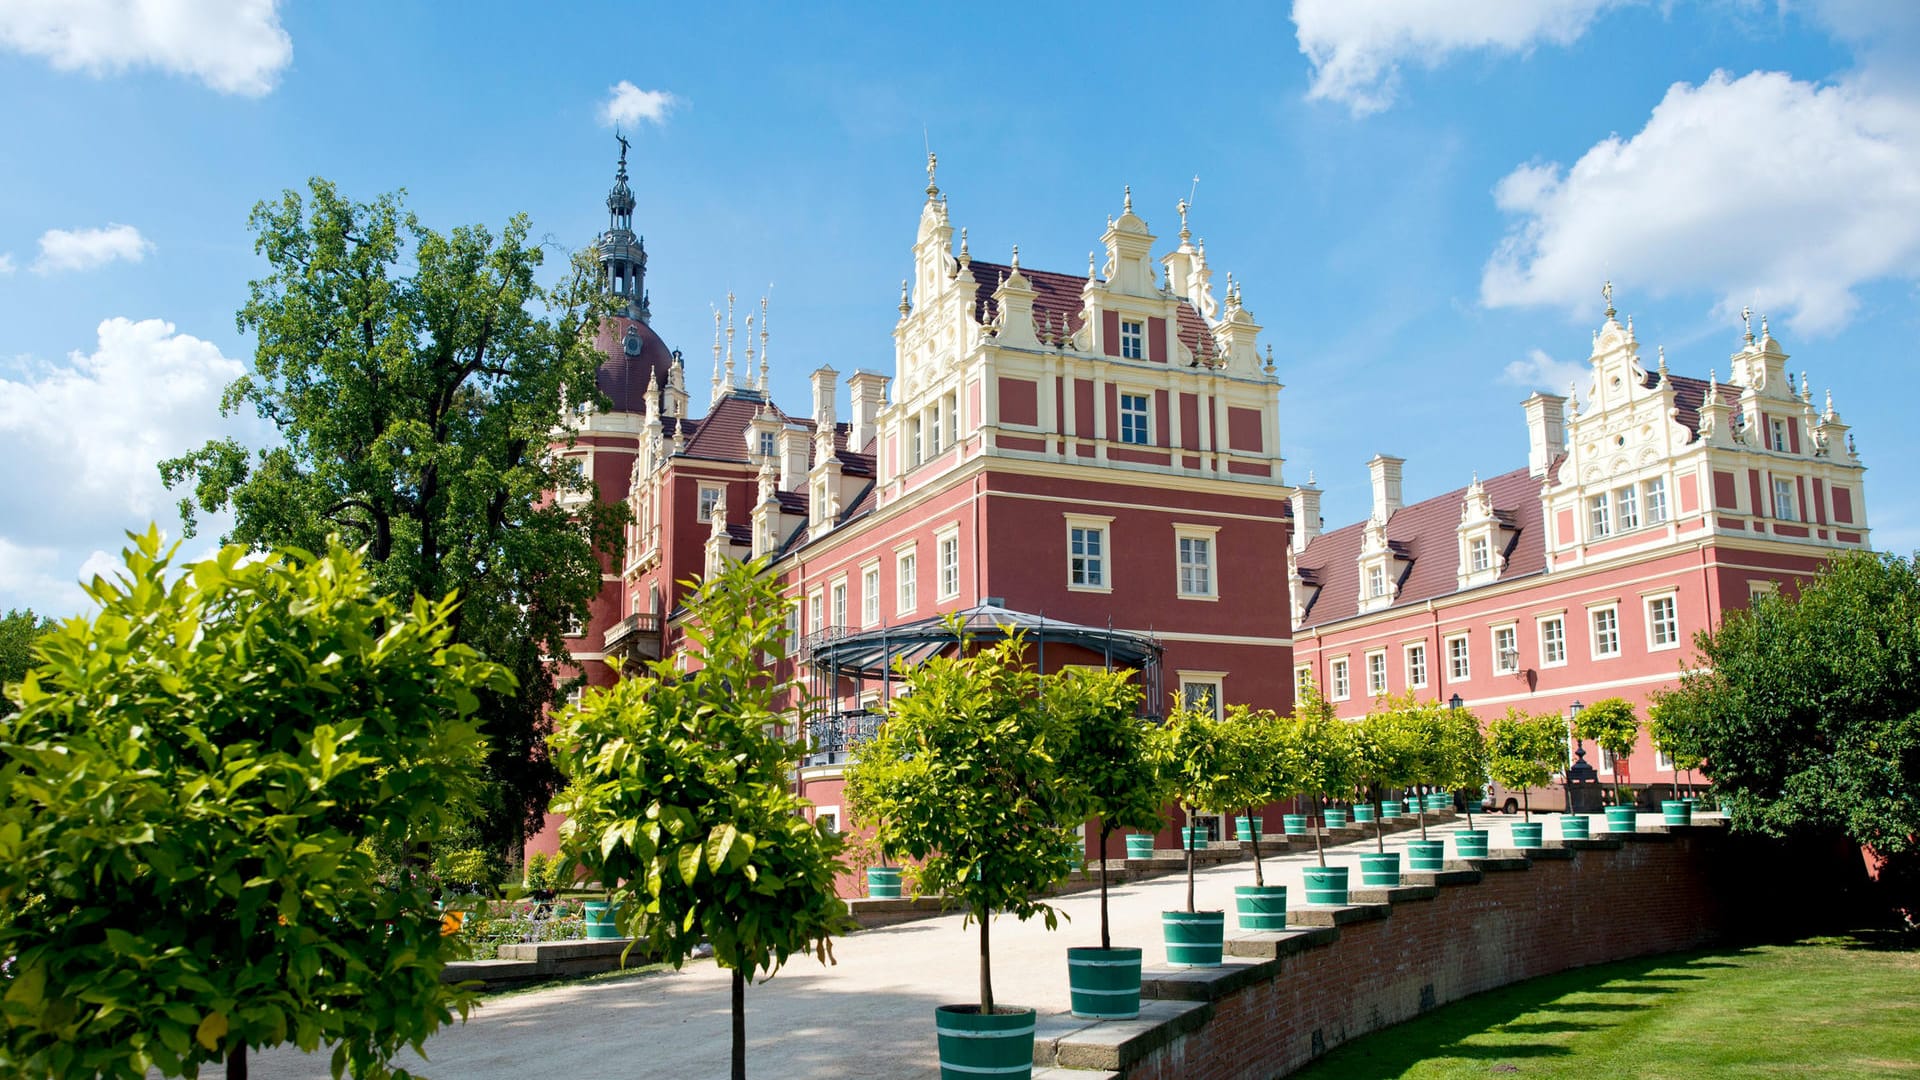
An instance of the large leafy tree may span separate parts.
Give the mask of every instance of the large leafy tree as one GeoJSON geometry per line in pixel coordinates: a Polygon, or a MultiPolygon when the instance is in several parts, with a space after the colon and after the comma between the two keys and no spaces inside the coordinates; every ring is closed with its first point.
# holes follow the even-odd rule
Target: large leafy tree
{"type": "Polygon", "coordinates": [[[1489,759],[1488,768],[1492,779],[1505,787],[1522,791],[1523,818],[1530,821],[1530,790],[1547,785],[1556,769],[1564,765],[1566,758],[1565,723],[1558,715],[1550,713],[1532,715],[1510,707],[1505,716],[1493,721],[1488,728],[1489,759]]]}
{"type": "Polygon", "coordinates": [[[893,699],[887,720],[846,775],[850,795],[874,823],[876,842],[887,855],[918,860],[915,890],[936,890],[979,925],[979,1010],[994,1013],[989,931],[993,912],[1006,912],[1022,920],[1038,916],[1053,930],[1060,914],[1037,894],[1069,872],[1068,832],[1058,823],[1078,814],[1077,796],[1059,761],[1071,745],[1072,732],[1043,706],[1043,678],[1024,661],[1025,641],[1018,633],[978,652],[955,626],[959,656],[937,657],[899,673],[906,691],[893,699]]]}
{"type": "Polygon", "coordinates": [[[1107,848],[1117,828],[1158,829],[1167,795],[1150,752],[1151,724],[1137,713],[1141,695],[1133,670],[1101,671],[1071,667],[1045,679],[1042,691],[1046,710],[1066,727],[1070,742],[1060,761],[1062,774],[1074,790],[1077,812],[1094,818],[1099,835],[1101,948],[1111,948],[1108,908],[1107,848]]]}
{"type": "MultiPolygon", "coordinates": [[[[10,609],[4,616],[0,616],[0,690],[19,682],[34,662],[34,646],[40,636],[52,629],[53,621],[38,616],[30,609],[10,609]]],[[[14,708],[4,697],[0,697],[0,715],[14,708]]]]}
{"type": "Polygon", "coordinates": [[[606,690],[589,689],[578,706],[561,713],[551,739],[557,761],[571,780],[555,807],[569,817],[563,828],[565,855],[607,885],[622,928],[677,968],[704,938],[712,944],[715,961],[732,971],[732,1077],[745,1080],[745,988],[747,979],[777,970],[794,953],[811,953],[828,963],[831,935],[852,928],[845,904],[834,891],[842,839],[817,828],[803,813],[809,804],[790,790],[788,777],[802,747],[780,734],[776,683],[765,658],[784,655],[786,599],[762,562],[731,565],[699,586],[690,601],[687,638],[696,669],[682,674],[672,660],[658,661],[606,690]]]}
{"type": "Polygon", "coordinates": [[[16,689],[20,713],[0,720],[0,954],[11,958],[0,975],[0,1073],[11,1076],[105,1077],[192,1076],[204,1062],[225,1061],[232,1080],[246,1076],[248,1049],[291,1042],[309,1051],[330,1043],[334,1077],[406,1076],[387,1064],[400,1047],[419,1044],[472,998],[441,983],[442,970],[464,947],[443,934],[431,891],[421,880],[382,881],[364,842],[427,843],[444,833],[471,792],[482,743],[470,719],[481,691],[503,691],[509,674],[452,641],[453,598],[399,605],[379,595],[363,559],[336,546],[317,557],[295,552],[253,560],[237,545],[186,568],[172,568],[153,530],[127,551],[125,575],[89,586],[100,613],[65,623],[42,639],[43,660],[16,689]]]}
{"type": "Polygon", "coordinates": [[[1622,698],[1614,697],[1598,701],[1586,707],[1574,720],[1574,732],[1577,737],[1594,741],[1613,756],[1615,773],[1620,782],[1616,784],[1616,800],[1624,804],[1631,803],[1630,757],[1638,742],[1641,721],[1633,704],[1622,698]]]}
{"type": "Polygon", "coordinates": [[[237,315],[239,327],[258,340],[251,372],[227,389],[223,410],[251,408],[278,430],[282,443],[253,453],[232,440],[215,441],[160,465],[166,483],[192,490],[180,506],[191,536],[196,512],[233,511],[231,541],[262,550],[288,545],[317,550],[332,533],[362,546],[378,589],[393,597],[461,595],[451,626],[455,638],[510,668],[514,689],[483,692],[478,721],[489,739],[484,836],[496,849],[510,848],[539,822],[559,778],[543,753],[544,714],[557,692],[545,658],[564,654],[563,635],[601,588],[601,551],[618,560],[625,506],[592,498],[590,485],[550,450],[564,403],[597,401],[591,331],[605,309],[594,277],[580,260],[561,284],[545,288],[535,280],[545,258],[520,215],[497,234],[477,225],[440,233],[420,223],[394,194],[357,204],[316,178],[306,198],[292,191],[255,207],[249,223],[268,268],[237,315]]]}
{"type": "MultiPolygon", "coordinates": [[[[1718,629],[1695,637],[1700,661],[1673,692],[1657,700],[1657,715],[1680,746],[1697,754],[1734,826],[1776,836],[1813,832],[1839,833],[1892,859],[1912,889],[1920,859],[1920,570],[1910,558],[1860,552],[1836,559],[1793,598],[1763,598],[1748,612],[1731,612],[1718,629]]],[[[1920,900],[1910,893],[1904,902],[1920,910],[1920,900]]]]}

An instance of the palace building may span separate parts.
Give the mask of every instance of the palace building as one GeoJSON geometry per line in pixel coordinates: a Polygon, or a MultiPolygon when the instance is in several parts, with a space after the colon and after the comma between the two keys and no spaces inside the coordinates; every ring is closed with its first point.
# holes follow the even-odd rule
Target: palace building
{"type": "MultiPolygon", "coordinates": [[[[1694,633],[1759,593],[1811,574],[1827,556],[1868,545],[1861,462],[1830,399],[1818,407],[1764,321],[1733,354],[1724,384],[1645,365],[1630,321],[1621,326],[1609,298],[1584,397],[1535,394],[1524,403],[1528,462],[1435,498],[1403,506],[1401,458],[1374,457],[1370,519],[1324,532],[1317,487],[1283,480],[1276,364],[1231,274],[1220,291],[1182,203],[1177,241],[1162,253],[1128,191],[1082,275],[975,258],[937,183],[933,155],[899,300],[890,366],[841,372],[813,356],[810,400],[792,412],[771,398],[767,302],[717,313],[703,412],[694,413],[685,357],[654,333],[623,149],[597,254],[620,312],[601,326],[599,384],[611,406],[569,411],[570,454],[605,499],[625,499],[634,515],[623,553],[561,666],[596,686],[612,683],[608,657],[670,658],[680,651],[685,584],[727,561],[764,557],[792,595],[790,675],[811,691],[793,730],[809,745],[797,782],[822,816],[840,817],[841,769],[884,714],[891,667],[952,645],[941,618],[958,612],[982,637],[1022,629],[1045,670],[1088,663],[1140,670],[1151,714],[1175,699],[1289,710],[1299,689],[1315,685],[1348,717],[1389,693],[1460,701],[1488,720],[1512,706],[1537,713],[1614,695],[1640,701],[1677,678],[1694,633]]],[[[1665,780],[1649,748],[1631,771],[1635,783],[1665,780]]],[[[551,829],[528,848],[552,850],[551,829]]]]}

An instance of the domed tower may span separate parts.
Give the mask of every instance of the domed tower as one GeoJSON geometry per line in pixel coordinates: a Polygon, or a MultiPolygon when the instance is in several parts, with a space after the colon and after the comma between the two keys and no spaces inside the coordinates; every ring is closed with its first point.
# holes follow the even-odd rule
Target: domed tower
{"type": "Polygon", "coordinates": [[[613,412],[643,413],[649,386],[672,387],[675,356],[650,326],[650,303],[645,287],[647,257],[643,238],[633,233],[632,222],[635,201],[628,179],[626,156],[629,142],[618,136],[621,149],[614,183],[606,198],[610,223],[595,245],[602,271],[603,288],[621,302],[614,315],[602,322],[596,343],[607,358],[598,371],[597,384],[611,400],[613,412]]]}

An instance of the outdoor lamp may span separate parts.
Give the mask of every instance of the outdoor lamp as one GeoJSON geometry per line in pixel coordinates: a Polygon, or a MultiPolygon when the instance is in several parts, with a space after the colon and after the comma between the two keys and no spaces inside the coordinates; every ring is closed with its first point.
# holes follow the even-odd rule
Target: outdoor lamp
{"type": "Polygon", "coordinates": [[[1457,710],[1463,707],[1464,702],[1461,696],[1456,692],[1450,698],[1447,704],[1449,709],[1457,710]]]}

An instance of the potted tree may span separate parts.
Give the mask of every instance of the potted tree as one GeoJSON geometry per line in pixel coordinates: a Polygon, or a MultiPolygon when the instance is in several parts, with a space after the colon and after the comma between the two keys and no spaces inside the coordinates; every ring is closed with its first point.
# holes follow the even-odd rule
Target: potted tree
{"type": "Polygon", "coordinates": [[[1675,721],[1676,712],[1670,712],[1662,708],[1661,695],[1656,695],[1655,702],[1649,710],[1648,722],[1649,734],[1657,750],[1670,760],[1674,773],[1685,772],[1688,777],[1685,790],[1676,790],[1674,799],[1662,801],[1663,822],[1668,825],[1690,824],[1692,810],[1696,801],[1691,795],[1692,783],[1691,773],[1701,764],[1701,751],[1690,728],[1675,721]]]}
{"type": "Polygon", "coordinates": [[[1616,777],[1615,804],[1605,808],[1608,832],[1625,833],[1636,831],[1636,815],[1633,792],[1630,782],[1630,756],[1638,741],[1640,720],[1632,704],[1616,696],[1593,703],[1580,712],[1574,723],[1575,734],[1580,738],[1592,740],[1612,755],[1616,777]]]}
{"type": "Polygon", "coordinates": [[[1120,829],[1158,829],[1167,795],[1149,750],[1151,724],[1137,714],[1141,694],[1129,670],[1103,672],[1070,668],[1045,680],[1044,695],[1047,710],[1070,731],[1070,742],[1060,761],[1063,777],[1072,790],[1078,814],[1095,820],[1100,866],[1100,937],[1098,947],[1071,947],[1068,951],[1069,980],[1073,1015],[1092,1018],[1130,1018],[1139,1015],[1142,952],[1139,947],[1114,947],[1111,941],[1108,902],[1108,853],[1113,834],[1120,829]]]}
{"type": "Polygon", "coordinates": [[[1031,1070],[1035,1010],[996,1002],[991,977],[990,926],[996,911],[1024,921],[1039,915],[1051,930],[1060,916],[1038,894],[1069,871],[1064,822],[1080,810],[1055,754],[1071,745],[1071,732],[1043,706],[1042,680],[1025,662],[1025,641],[1018,633],[978,652],[956,624],[956,655],[935,657],[899,674],[908,691],[893,700],[889,717],[848,771],[848,786],[875,820],[876,841],[891,855],[918,861],[913,890],[939,889],[945,903],[961,907],[979,932],[978,1000],[935,1009],[942,1066],[967,1075],[1028,1076],[1031,1070]]]}
{"type": "MultiPolygon", "coordinates": [[[[1230,794],[1236,764],[1232,759],[1226,722],[1215,719],[1209,703],[1196,708],[1179,703],[1156,733],[1153,747],[1155,760],[1170,793],[1188,823],[1196,811],[1217,811],[1228,805],[1222,796],[1230,794]]],[[[1193,844],[1186,847],[1186,907],[1183,911],[1162,912],[1168,963],[1183,966],[1217,966],[1222,962],[1224,939],[1224,910],[1196,911],[1193,844]]]]}
{"type": "Polygon", "coordinates": [[[1236,706],[1229,709],[1225,726],[1229,735],[1230,758],[1239,760],[1241,768],[1230,776],[1219,797],[1231,804],[1245,807],[1245,820],[1251,824],[1250,837],[1254,866],[1254,885],[1235,887],[1236,910],[1242,931],[1275,931],[1286,927],[1286,887],[1265,883],[1258,813],[1264,806],[1302,793],[1304,773],[1295,728],[1270,711],[1236,706]]]}
{"type": "Polygon", "coordinates": [[[1475,714],[1464,708],[1448,708],[1442,719],[1442,756],[1449,786],[1467,791],[1466,807],[1467,827],[1454,833],[1456,852],[1463,858],[1485,858],[1489,841],[1487,831],[1474,826],[1473,808],[1487,780],[1489,753],[1486,737],[1480,722],[1475,714]]]}
{"type": "Polygon", "coordinates": [[[1313,830],[1317,865],[1304,870],[1305,894],[1307,903],[1341,905],[1347,902],[1350,867],[1327,865],[1323,840],[1329,823],[1327,803],[1334,794],[1352,790],[1352,726],[1335,718],[1325,702],[1313,695],[1299,703],[1291,720],[1291,740],[1295,743],[1302,772],[1300,793],[1308,799],[1310,806],[1321,807],[1321,826],[1313,830]]]}
{"type": "Polygon", "coordinates": [[[1543,847],[1542,825],[1530,821],[1530,788],[1550,783],[1554,766],[1564,757],[1564,746],[1561,739],[1562,723],[1558,716],[1550,714],[1532,716],[1510,707],[1505,716],[1494,721],[1489,728],[1489,771],[1495,783],[1521,792],[1523,821],[1511,826],[1515,848],[1529,849],[1543,847]]]}
{"type": "MultiPolygon", "coordinates": [[[[1418,703],[1410,695],[1397,705],[1400,721],[1405,727],[1403,735],[1408,745],[1409,771],[1414,783],[1439,788],[1451,784],[1456,766],[1449,756],[1448,709],[1437,702],[1418,703]]],[[[1428,838],[1427,814],[1436,808],[1433,799],[1421,796],[1409,802],[1417,815],[1421,839],[1408,843],[1408,869],[1436,872],[1444,867],[1444,841],[1428,838]]]]}
{"type": "MultiPolygon", "coordinates": [[[[1411,783],[1418,759],[1412,731],[1400,710],[1390,708],[1369,713],[1354,729],[1354,773],[1356,797],[1377,800],[1380,791],[1401,787],[1411,783]]],[[[1400,882],[1400,853],[1384,851],[1384,824],[1375,813],[1376,853],[1361,855],[1362,884],[1373,887],[1395,887],[1400,882]]]]}
{"type": "Polygon", "coordinates": [[[776,703],[782,688],[763,658],[784,656],[787,599],[761,559],[711,573],[689,602],[686,636],[700,663],[693,671],[680,672],[671,661],[657,661],[608,688],[587,688],[579,704],[560,713],[549,741],[556,764],[570,781],[554,809],[567,815],[561,836],[565,855],[600,881],[619,929],[677,968],[705,941],[719,966],[732,971],[732,1078],[745,1080],[745,989],[748,979],[778,970],[795,952],[832,963],[831,936],[853,927],[836,887],[843,839],[808,820],[806,803],[786,783],[804,747],[781,733],[776,703]]]}

